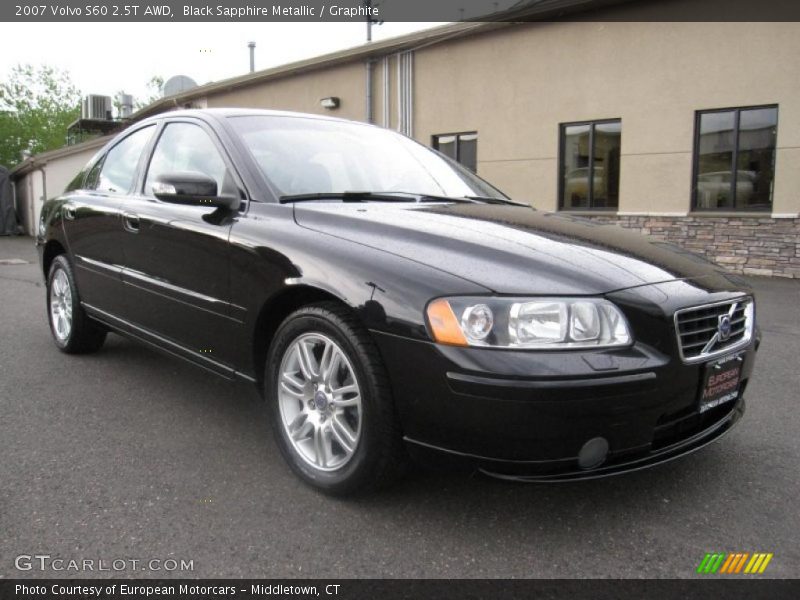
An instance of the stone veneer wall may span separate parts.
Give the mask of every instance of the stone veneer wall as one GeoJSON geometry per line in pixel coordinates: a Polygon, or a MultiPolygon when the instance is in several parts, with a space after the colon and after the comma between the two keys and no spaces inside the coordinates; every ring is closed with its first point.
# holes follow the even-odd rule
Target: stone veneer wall
{"type": "Polygon", "coordinates": [[[676,216],[590,215],[590,219],[620,225],[660,239],[674,243],[694,252],[701,254],[732,271],[740,274],[800,278],[800,218],[745,217],[729,216],[676,216]]]}

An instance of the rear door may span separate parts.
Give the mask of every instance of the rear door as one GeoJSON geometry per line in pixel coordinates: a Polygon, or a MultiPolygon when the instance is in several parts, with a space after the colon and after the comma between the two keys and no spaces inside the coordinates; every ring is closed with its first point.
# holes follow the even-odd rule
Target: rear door
{"type": "Polygon", "coordinates": [[[155,125],[149,125],[133,130],[95,160],[79,189],[65,196],[66,203],[63,208],[65,236],[73,259],[78,286],[83,301],[91,307],[119,316],[124,310],[124,297],[121,276],[123,258],[122,245],[124,234],[120,214],[120,208],[124,199],[134,188],[146,148],[156,129],[155,125]]]}
{"type": "Polygon", "coordinates": [[[189,206],[162,202],[152,195],[152,184],[160,174],[191,170],[216,179],[219,191],[240,194],[240,188],[227,155],[212,129],[200,120],[185,119],[167,120],[160,132],[148,164],[144,170],[140,192],[125,200],[121,215],[127,234],[123,245],[124,261],[123,279],[126,291],[126,314],[135,325],[160,338],[160,342],[216,371],[229,372],[232,366],[232,338],[237,337],[235,329],[241,325],[230,307],[229,264],[229,233],[237,213],[205,206],[189,206]]]}

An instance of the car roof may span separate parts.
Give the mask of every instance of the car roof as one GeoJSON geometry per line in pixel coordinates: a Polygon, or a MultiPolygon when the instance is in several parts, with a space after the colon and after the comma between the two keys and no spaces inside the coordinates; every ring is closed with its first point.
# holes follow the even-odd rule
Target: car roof
{"type": "Polygon", "coordinates": [[[194,117],[223,119],[229,117],[256,116],[263,116],[301,118],[307,118],[321,120],[345,122],[350,122],[348,120],[325,115],[298,112],[275,110],[243,108],[208,108],[204,109],[185,109],[163,112],[143,120],[142,122],[147,122],[154,121],[165,118],[184,117],[194,117]]]}

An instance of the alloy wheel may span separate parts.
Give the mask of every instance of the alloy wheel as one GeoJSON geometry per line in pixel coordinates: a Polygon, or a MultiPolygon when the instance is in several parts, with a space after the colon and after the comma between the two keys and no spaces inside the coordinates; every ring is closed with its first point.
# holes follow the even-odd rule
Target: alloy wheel
{"type": "Polygon", "coordinates": [[[50,293],[50,315],[54,333],[60,342],[64,342],[69,338],[72,328],[73,313],[72,298],[72,292],[69,280],[63,269],[58,269],[52,279],[50,293]]]}
{"type": "Polygon", "coordinates": [[[282,424],[287,437],[295,451],[306,463],[321,471],[335,471],[349,462],[357,449],[361,433],[362,413],[361,391],[353,366],[344,351],[334,340],[320,333],[306,333],[294,340],[284,352],[278,376],[278,400],[282,424]]]}

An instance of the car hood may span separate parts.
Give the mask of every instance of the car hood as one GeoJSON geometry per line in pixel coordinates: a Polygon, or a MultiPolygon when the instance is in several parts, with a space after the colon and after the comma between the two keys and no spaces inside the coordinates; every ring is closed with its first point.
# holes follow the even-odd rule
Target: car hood
{"type": "Polygon", "coordinates": [[[295,205],[295,219],[299,225],[312,230],[346,239],[409,259],[452,274],[501,294],[543,294],[566,295],[602,294],[627,288],[680,279],[690,279],[709,291],[736,290],[744,285],[741,279],[724,271],[703,258],[672,245],[614,226],[560,214],[537,211],[523,206],[478,204],[408,204],[315,202],[295,205]]]}

